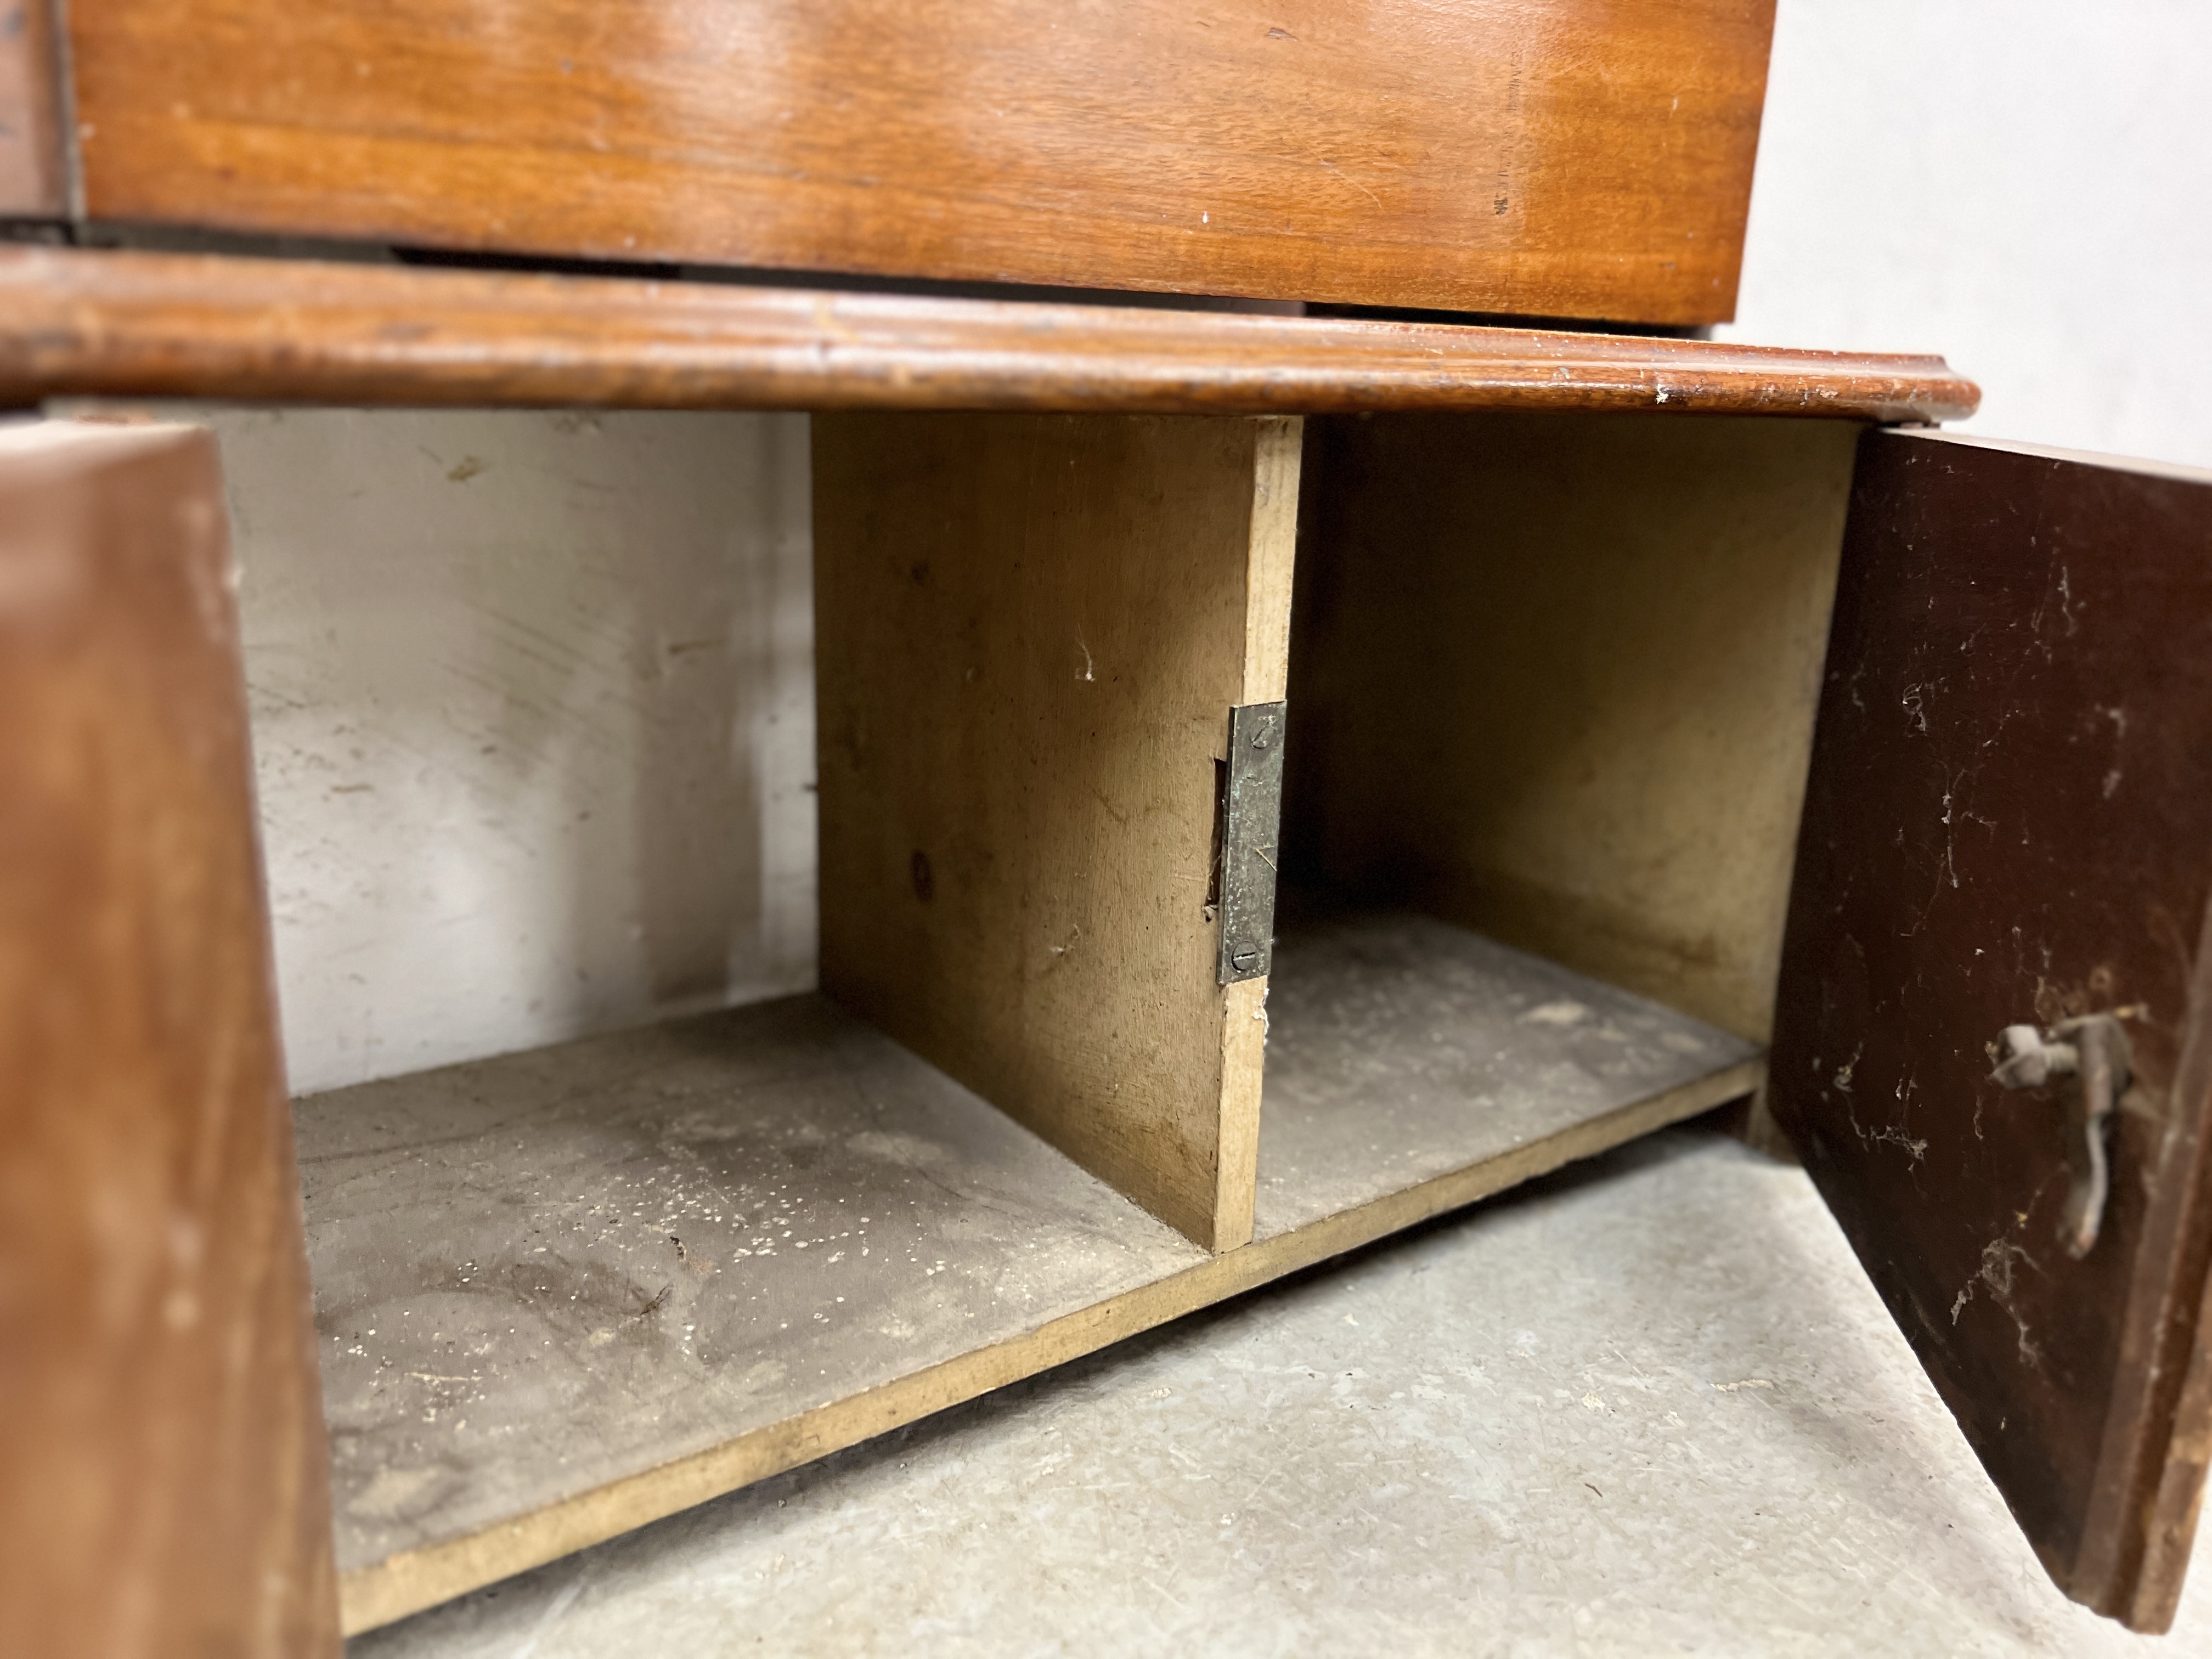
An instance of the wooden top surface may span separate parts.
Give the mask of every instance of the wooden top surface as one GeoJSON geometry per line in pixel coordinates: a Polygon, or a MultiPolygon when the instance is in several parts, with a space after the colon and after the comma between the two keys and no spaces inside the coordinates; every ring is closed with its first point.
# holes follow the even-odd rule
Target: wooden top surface
{"type": "Polygon", "coordinates": [[[1114,0],[1114,4],[1040,5],[1018,0],[72,0],[67,10],[78,173],[90,216],[463,248],[968,280],[1053,283],[1680,324],[1721,321],[1732,311],[1763,96],[1774,0],[1376,0],[1348,8],[1297,0],[1114,0]]]}
{"type": "Polygon", "coordinates": [[[22,247],[0,250],[0,405],[72,394],[372,404],[748,408],[944,408],[1174,413],[1310,413],[1533,408],[1816,416],[1893,422],[1958,420],[1973,412],[1979,391],[1936,357],[1800,351],[1703,342],[1500,328],[896,295],[241,258],[22,247]]]}

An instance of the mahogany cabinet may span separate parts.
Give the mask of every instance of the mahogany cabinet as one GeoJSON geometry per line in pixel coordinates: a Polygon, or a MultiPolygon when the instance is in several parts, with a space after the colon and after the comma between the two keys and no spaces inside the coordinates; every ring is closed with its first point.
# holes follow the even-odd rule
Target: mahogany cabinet
{"type": "Polygon", "coordinates": [[[0,256],[0,407],[94,398],[122,423],[30,418],[0,430],[0,1612],[65,1651],[309,1651],[999,1386],[1668,1123],[1752,1096],[1804,1161],[2058,1584],[2141,1629],[2171,1620],[2212,1437],[2205,1009],[2212,478],[1942,435],[1977,396],[1938,359],[1803,353],[1356,308],[1709,322],[1730,307],[1770,12],[1748,0],[1629,10],[1571,1],[1340,9],[829,6],[541,8],[510,27],[459,0],[307,8],[73,4],[64,99],[44,11],[0,45],[0,190],[32,229],[0,256]],[[823,991],[283,1103],[213,440],[157,418],[171,397],[295,403],[812,410],[823,991]],[[921,291],[932,278],[1309,301],[1305,316],[921,291]],[[881,292],[809,287],[758,268],[886,278],[881,292]],[[112,1626],[70,1620],[91,1583],[111,1588],[112,1626]]]}

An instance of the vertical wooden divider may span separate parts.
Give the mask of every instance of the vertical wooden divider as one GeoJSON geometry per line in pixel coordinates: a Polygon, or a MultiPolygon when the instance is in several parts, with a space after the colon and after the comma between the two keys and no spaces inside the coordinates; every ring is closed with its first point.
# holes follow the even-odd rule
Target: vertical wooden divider
{"type": "Polygon", "coordinates": [[[1302,423],[1296,418],[836,413],[813,422],[823,988],[1207,1249],[1231,1249],[1251,1237],[1265,1019],[1265,981],[1219,986],[1210,894],[1218,789],[1231,707],[1283,696],[1302,423]]]}

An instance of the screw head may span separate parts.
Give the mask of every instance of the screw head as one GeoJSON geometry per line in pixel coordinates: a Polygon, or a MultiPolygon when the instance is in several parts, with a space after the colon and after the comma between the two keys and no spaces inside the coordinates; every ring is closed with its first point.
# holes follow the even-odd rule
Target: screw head
{"type": "Polygon", "coordinates": [[[1257,947],[1250,945],[1243,945],[1233,948],[1231,957],[1231,964],[1239,972],[1248,971],[1258,965],[1261,957],[1257,947]]]}

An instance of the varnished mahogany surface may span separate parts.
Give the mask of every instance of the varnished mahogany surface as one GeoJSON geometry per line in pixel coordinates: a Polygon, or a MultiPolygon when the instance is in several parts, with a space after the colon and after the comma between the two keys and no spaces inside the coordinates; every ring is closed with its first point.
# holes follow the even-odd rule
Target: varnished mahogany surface
{"type": "Polygon", "coordinates": [[[69,9],[82,179],[92,216],[492,250],[1695,324],[1731,315],[1765,83],[1773,0],[1374,0],[1352,7],[1307,0],[1100,0],[1051,6],[1006,0],[73,0],[69,9]]]}
{"type": "Polygon", "coordinates": [[[0,1653],[36,1659],[131,1659],[219,1655],[235,1659],[338,1659],[326,1454],[296,1171],[278,1041],[240,658],[216,441],[205,430],[44,422],[0,428],[0,1653]]]}
{"type": "Polygon", "coordinates": [[[1534,408],[1814,415],[1882,422],[1935,422],[1970,415],[1979,392],[1938,358],[1814,352],[1608,335],[921,297],[267,259],[23,247],[0,252],[0,403],[75,393],[369,404],[710,408],[945,408],[1197,413],[1534,408]]]}

